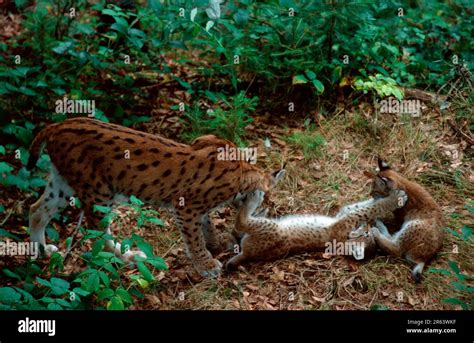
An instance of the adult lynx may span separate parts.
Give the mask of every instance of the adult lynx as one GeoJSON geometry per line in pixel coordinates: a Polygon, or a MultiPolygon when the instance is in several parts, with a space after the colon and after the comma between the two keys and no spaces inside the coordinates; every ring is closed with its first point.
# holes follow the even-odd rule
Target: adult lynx
{"type": "MultiPolygon", "coordinates": [[[[218,148],[227,145],[235,147],[231,142],[210,135],[197,138],[191,145],[181,144],[162,137],[141,132],[121,126],[85,118],[74,118],[47,127],[36,136],[30,148],[29,169],[34,168],[41,148],[45,144],[52,163],[50,179],[42,196],[30,209],[30,239],[41,244],[47,254],[58,250],[54,245],[46,244],[45,235],[46,226],[55,213],[66,206],[70,197],[76,196],[80,199],[90,228],[98,228],[101,217],[93,211],[93,205],[111,206],[118,201],[123,201],[133,194],[150,205],[172,208],[188,254],[196,270],[203,276],[214,276],[220,273],[221,263],[212,256],[208,249],[216,251],[220,244],[216,232],[208,214],[214,208],[240,197],[244,193],[259,189],[268,191],[274,183],[277,174],[268,174],[244,161],[218,159],[218,148]]],[[[126,261],[134,261],[136,256],[146,257],[142,251],[127,251],[122,256],[120,243],[109,240],[105,246],[126,261]]]]}

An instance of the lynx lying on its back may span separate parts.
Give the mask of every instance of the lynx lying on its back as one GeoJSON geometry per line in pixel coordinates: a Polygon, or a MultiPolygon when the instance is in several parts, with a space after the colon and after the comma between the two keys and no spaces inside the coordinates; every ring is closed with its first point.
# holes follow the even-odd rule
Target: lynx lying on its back
{"type": "Polygon", "coordinates": [[[420,282],[423,268],[426,263],[435,256],[441,247],[442,243],[442,230],[443,220],[442,213],[440,208],[432,197],[425,189],[418,184],[408,180],[396,172],[392,170],[388,164],[380,159],[378,161],[380,172],[376,175],[366,172],[365,174],[373,178],[372,195],[375,197],[385,196],[394,189],[403,189],[408,196],[408,201],[405,207],[397,210],[394,213],[396,219],[402,222],[400,230],[392,236],[381,221],[376,222],[377,228],[372,228],[373,234],[378,246],[383,250],[391,255],[405,257],[407,260],[416,264],[412,272],[412,276],[415,282],[420,282]]]}
{"type": "MultiPolygon", "coordinates": [[[[240,209],[237,217],[236,230],[245,233],[241,242],[241,252],[229,260],[226,265],[227,270],[233,269],[243,262],[249,260],[271,260],[285,257],[290,254],[321,250],[325,248],[327,242],[343,242],[347,241],[352,231],[361,225],[404,205],[407,200],[406,194],[402,191],[394,190],[385,198],[377,200],[371,199],[346,207],[335,217],[331,217],[320,215],[291,215],[273,219],[262,217],[254,216],[255,211],[263,201],[264,193],[258,190],[248,194],[244,204],[240,209]]],[[[368,238],[366,243],[371,243],[368,238]]]]}

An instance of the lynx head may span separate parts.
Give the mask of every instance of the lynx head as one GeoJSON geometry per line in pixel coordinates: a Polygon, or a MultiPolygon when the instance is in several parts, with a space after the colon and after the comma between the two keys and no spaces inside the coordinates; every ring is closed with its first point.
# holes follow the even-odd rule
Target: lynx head
{"type": "Polygon", "coordinates": [[[375,198],[382,198],[388,196],[390,192],[394,189],[399,189],[406,190],[403,182],[403,178],[388,165],[385,161],[378,157],[378,166],[379,170],[377,174],[368,171],[364,171],[364,175],[372,179],[372,186],[371,195],[375,198]]]}
{"type": "MultiPolygon", "coordinates": [[[[283,179],[286,174],[286,170],[283,168],[275,171],[271,173],[267,173],[259,176],[257,182],[248,189],[249,192],[254,191],[256,188],[264,192],[265,192],[264,203],[268,205],[269,200],[272,189],[283,179]]],[[[247,192],[241,192],[236,195],[232,201],[232,205],[236,208],[240,208],[245,200],[247,192]]]]}

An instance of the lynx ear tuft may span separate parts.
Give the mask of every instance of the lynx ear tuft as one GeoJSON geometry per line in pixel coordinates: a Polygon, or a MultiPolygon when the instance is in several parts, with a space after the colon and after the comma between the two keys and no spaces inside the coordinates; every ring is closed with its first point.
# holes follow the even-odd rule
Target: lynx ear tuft
{"type": "Polygon", "coordinates": [[[384,160],[380,158],[380,156],[377,157],[378,161],[378,166],[381,172],[382,171],[387,170],[391,169],[391,168],[384,160]]]}

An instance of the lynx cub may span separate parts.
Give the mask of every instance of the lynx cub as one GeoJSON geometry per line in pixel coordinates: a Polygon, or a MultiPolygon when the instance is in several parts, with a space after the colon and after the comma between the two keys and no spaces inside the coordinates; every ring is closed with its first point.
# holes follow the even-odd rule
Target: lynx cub
{"type": "MultiPolygon", "coordinates": [[[[244,261],[253,260],[271,260],[281,258],[291,254],[325,249],[326,242],[344,242],[351,238],[359,236],[365,222],[373,221],[378,217],[392,211],[404,205],[407,200],[405,192],[398,190],[392,190],[387,197],[377,200],[371,199],[343,208],[335,218],[321,215],[290,215],[274,219],[256,216],[253,214],[263,201],[264,193],[258,190],[248,194],[246,199],[237,216],[236,231],[244,233],[241,243],[241,251],[227,262],[226,269],[234,269],[244,261]],[[350,235],[354,228],[360,228],[350,235]]],[[[366,243],[370,244],[370,238],[365,239],[365,235],[362,235],[366,243]]]]}
{"type": "Polygon", "coordinates": [[[371,229],[378,246],[386,252],[392,255],[402,257],[416,264],[411,274],[415,282],[421,282],[422,272],[425,264],[432,259],[442,246],[442,236],[443,216],[440,208],[432,197],[423,187],[416,183],[408,180],[390,168],[388,164],[379,158],[378,163],[380,171],[377,175],[368,172],[364,173],[373,179],[372,194],[375,198],[384,196],[396,189],[403,189],[408,196],[408,202],[403,208],[397,209],[394,213],[395,217],[401,224],[401,229],[391,236],[386,227],[380,220],[376,220],[376,227],[371,229]]]}

